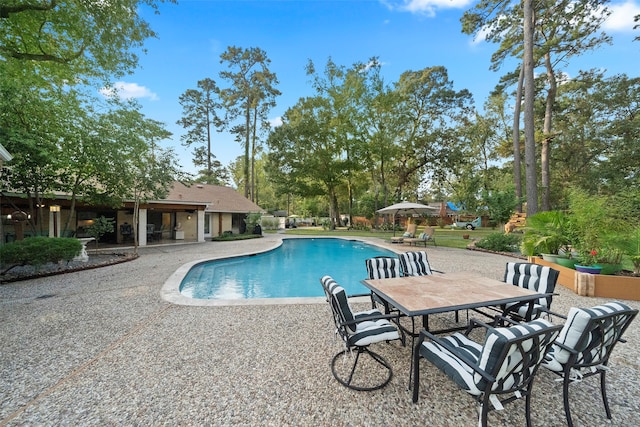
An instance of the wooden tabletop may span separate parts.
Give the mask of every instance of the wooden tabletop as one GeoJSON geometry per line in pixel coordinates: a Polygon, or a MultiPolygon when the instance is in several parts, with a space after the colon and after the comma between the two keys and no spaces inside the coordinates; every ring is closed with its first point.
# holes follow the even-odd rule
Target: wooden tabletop
{"type": "Polygon", "coordinates": [[[452,273],[382,279],[370,279],[361,281],[365,286],[400,310],[404,315],[415,316],[502,304],[513,302],[531,301],[542,297],[540,293],[468,272],[452,273]]]}

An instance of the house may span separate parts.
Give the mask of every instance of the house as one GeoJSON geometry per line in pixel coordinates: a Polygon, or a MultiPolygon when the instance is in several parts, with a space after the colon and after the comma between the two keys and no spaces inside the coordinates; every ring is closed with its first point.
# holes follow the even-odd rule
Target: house
{"type": "MultiPolygon", "coordinates": [[[[126,201],[118,208],[90,205],[78,200],[74,215],[70,219],[70,199],[69,195],[59,194],[43,200],[43,220],[35,233],[52,237],[64,236],[88,237],[87,228],[100,216],[115,219],[115,229],[113,233],[104,234],[100,241],[104,243],[131,243],[136,232],[139,246],[170,240],[204,241],[208,238],[221,235],[224,231],[231,231],[236,234],[243,232],[245,226],[244,219],[248,213],[263,212],[261,208],[230,187],[202,184],[186,184],[175,181],[165,199],[147,201],[139,205],[139,223],[136,231],[133,223],[134,201],[126,201]]],[[[19,194],[5,194],[2,200],[1,210],[3,229],[2,242],[9,242],[15,240],[18,229],[24,228],[24,235],[28,236],[35,234],[28,220],[21,224],[14,218],[16,210],[28,212],[27,200],[19,194]]]]}
{"type": "MultiPolygon", "coordinates": [[[[193,184],[188,186],[176,181],[163,203],[172,203],[176,205],[183,202],[204,203],[205,207],[201,214],[202,220],[198,219],[198,232],[202,232],[202,239],[198,236],[199,241],[203,240],[208,237],[220,236],[224,231],[232,231],[235,235],[244,232],[245,226],[244,219],[248,213],[264,212],[260,207],[243,196],[233,188],[207,184],[193,184]]],[[[190,233],[191,225],[189,215],[177,215],[176,224],[180,218],[187,219],[185,233],[186,238],[196,236],[190,233]]],[[[191,229],[191,233],[196,231],[191,229]]]]}

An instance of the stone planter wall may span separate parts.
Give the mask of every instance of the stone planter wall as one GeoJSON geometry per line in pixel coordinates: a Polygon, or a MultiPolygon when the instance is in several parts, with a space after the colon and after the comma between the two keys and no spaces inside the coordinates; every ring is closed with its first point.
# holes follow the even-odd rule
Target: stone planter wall
{"type": "Polygon", "coordinates": [[[529,257],[529,262],[553,268],[559,272],[558,284],[575,292],[579,295],[600,297],[616,299],[631,300],[640,301],[640,277],[632,277],[609,275],[594,275],[586,273],[580,273],[572,269],[553,263],[546,261],[539,257],[529,257]]]}

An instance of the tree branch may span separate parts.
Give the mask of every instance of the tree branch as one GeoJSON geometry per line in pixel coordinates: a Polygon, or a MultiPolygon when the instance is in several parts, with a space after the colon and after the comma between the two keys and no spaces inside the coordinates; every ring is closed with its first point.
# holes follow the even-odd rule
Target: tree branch
{"type": "Polygon", "coordinates": [[[28,11],[46,11],[54,9],[57,5],[57,0],[51,0],[47,3],[39,4],[34,4],[6,5],[0,5],[0,19],[7,19],[12,14],[28,11]]]}

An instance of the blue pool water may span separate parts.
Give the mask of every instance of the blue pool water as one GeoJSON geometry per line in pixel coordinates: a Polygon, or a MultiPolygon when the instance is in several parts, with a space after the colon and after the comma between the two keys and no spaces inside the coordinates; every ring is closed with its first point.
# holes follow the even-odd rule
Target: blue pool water
{"type": "Polygon", "coordinates": [[[241,299],[264,298],[315,297],[324,295],[319,279],[325,275],[330,275],[351,294],[368,292],[360,281],[366,278],[365,259],[376,256],[398,256],[394,253],[362,242],[342,239],[323,238],[321,239],[284,239],[281,247],[265,253],[205,262],[195,265],[182,280],[180,291],[183,295],[198,299],[241,299]]]}

